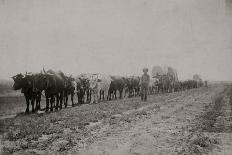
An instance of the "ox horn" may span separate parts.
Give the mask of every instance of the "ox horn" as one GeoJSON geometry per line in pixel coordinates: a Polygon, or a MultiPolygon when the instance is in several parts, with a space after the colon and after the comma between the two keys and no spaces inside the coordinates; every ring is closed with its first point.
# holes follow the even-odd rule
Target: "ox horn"
{"type": "Polygon", "coordinates": [[[10,77],[13,79],[14,79],[17,77],[15,76],[10,77]]]}
{"type": "Polygon", "coordinates": [[[43,66],[43,72],[46,74],[47,73],[44,68],[43,66]]]}

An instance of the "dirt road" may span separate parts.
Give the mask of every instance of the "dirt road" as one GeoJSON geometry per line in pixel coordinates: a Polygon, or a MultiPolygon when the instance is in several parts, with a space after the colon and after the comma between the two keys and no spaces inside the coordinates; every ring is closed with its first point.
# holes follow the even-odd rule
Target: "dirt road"
{"type": "Polygon", "coordinates": [[[210,153],[214,154],[225,153],[230,153],[230,147],[232,142],[231,129],[231,104],[230,96],[231,92],[230,87],[222,85],[215,85],[207,88],[202,88],[181,92],[151,96],[149,97],[148,102],[141,102],[138,98],[121,100],[91,105],[84,105],[77,107],[65,109],[58,112],[40,115],[36,114],[29,117],[27,115],[19,116],[0,122],[5,126],[0,130],[4,131],[3,137],[2,148],[3,153],[27,154],[45,154],[49,153],[74,154],[105,154],[103,155],[111,154],[115,155],[122,154],[200,154],[206,154],[210,153]]]}
{"type": "Polygon", "coordinates": [[[190,123],[194,119],[204,111],[204,106],[208,105],[213,97],[222,90],[218,88],[211,88],[209,89],[202,89],[198,91],[193,91],[186,93],[181,94],[177,97],[166,101],[163,103],[153,103],[144,111],[140,114],[135,116],[131,122],[127,123],[117,123],[117,125],[109,127],[103,134],[99,135],[99,139],[95,143],[80,150],[78,153],[83,154],[116,154],[114,155],[123,154],[176,154],[181,152],[182,147],[180,143],[180,137],[189,135],[188,130],[184,130],[189,127],[190,123]]]}

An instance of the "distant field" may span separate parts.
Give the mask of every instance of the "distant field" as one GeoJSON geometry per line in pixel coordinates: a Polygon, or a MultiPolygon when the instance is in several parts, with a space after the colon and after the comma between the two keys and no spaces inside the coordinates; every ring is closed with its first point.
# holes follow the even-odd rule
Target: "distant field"
{"type": "Polygon", "coordinates": [[[25,111],[26,106],[24,96],[0,96],[0,116],[9,115],[17,113],[24,111],[25,111]]]}
{"type": "MultiPolygon", "coordinates": [[[[9,115],[13,115],[18,113],[25,112],[26,108],[26,102],[24,96],[14,95],[16,96],[0,96],[0,118],[4,116],[4,117],[9,115]]],[[[45,100],[45,99],[42,95],[41,103],[41,107],[42,109],[45,108],[46,105],[45,100]]],[[[71,102],[69,97],[69,100],[68,105],[71,105],[71,102]]],[[[77,98],[75,96],[74,101],[75,102],[77,102],[77,98]]],[[[31,103],[29,107],[30,109],[31,112],[31,103]]]]}
{"type": "Polygon", "coordinates": [[[13,90],[13,80],[1,80],[0,78],[0,97],[5,96],[22,96],[20,89],[19,91],[17,91],[13,90]]]}
{"type": "Polygon", "coordinates": [[[20,112],[24,109],[25,109],[25,100],[23,96],[23,95],[20,90],[18,91],[13,90],[12,85],[13,87],[13,81],[9,80],[0,80],[0,116],[9,115],[14,114],[20,112]]]}

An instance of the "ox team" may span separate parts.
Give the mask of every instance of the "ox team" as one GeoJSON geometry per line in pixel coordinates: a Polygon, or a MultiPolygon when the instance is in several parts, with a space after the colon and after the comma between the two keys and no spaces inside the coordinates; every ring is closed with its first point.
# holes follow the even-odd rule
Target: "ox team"
{"type": "Polygon", "coordinates": [[[32,107],[32,112],[34,112],[41,109],[40,105],[42,92],[44,92],[46,100],[46,111],[53,111],[54,107],[57,110],[62,108],[63,106],[67,107],[68,103],[68,98],[70,95],[72,106],[76,105],[75,104],[73,99],[76,92],[79,104],[88,103],[97,103],[101,101],[121,99],[127,97],[131,98],[132,97],[141,96],[141,101],[147,101],[147,94],[169,93],[177,91],[181,91],[189,89],[195,88],[203,86],[202,80],[198,74],[194,75],[193,80],[182,81],[178,81],[177,74],[175,70],[171,67],[167,67],[166,71],[158,66],[154,66],[152,70],[152,78],[148,74],[148,68],[143,68],[143,74],[141,77],[137,76],[130,76],[126,77],[120,76],[112,76],[101,74],[82,74],[74,78],[66,75],[60,71],[56,72],[52,70],[45,71],[43,68],[43,72],[34,74],[18,74],[12,77],[14,81],[13,90],[21,90],[25,97],[27,106],[26,111],[28,114],[29,110],[30,103],[32,107]]]}

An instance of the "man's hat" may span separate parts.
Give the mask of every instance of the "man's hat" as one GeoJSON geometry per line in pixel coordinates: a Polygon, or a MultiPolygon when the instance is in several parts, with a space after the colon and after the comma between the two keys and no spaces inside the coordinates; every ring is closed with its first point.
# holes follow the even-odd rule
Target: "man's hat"
{"type": "Polygon", "coordinates": [[[148,68],[143,68],[143,72],[148,72],[148,68]]]}

